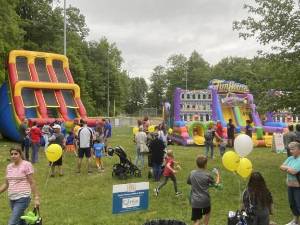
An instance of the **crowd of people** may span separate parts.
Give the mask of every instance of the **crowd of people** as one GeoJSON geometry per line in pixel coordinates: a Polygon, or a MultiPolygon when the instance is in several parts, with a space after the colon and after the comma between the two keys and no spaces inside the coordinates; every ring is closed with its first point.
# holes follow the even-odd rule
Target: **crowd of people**
{"type": "MultiPolygon", "coordinates": [[[[234,140],[237,132],[236,133],[236,128],[234,124],[232,119],[229,119],[225,130],[220,121],[218,121],[214,124],[213,122],[209,124],[207,129],[204,134],[206,151],[205,153],[206,157],[210,157],[212,160],[214,157],[214,150],[215,142],[219,149],[220,155],[221,156],[223,156],[226,150],[226,146],[232,148],[234,144],[234,140]]],[[[251,124],[251,120],[246,120],[245,133],[247,135],[252,138],[252,136],[253,128],[251,124]]]]}
{"type": "MultiPolygon", "coordinates": [[[[25,221],[20,218],[28,207],[31,201],[32,193],[34,197],[34,205],[37,209],[40,203],[39,196],[33,176],[34,170],[33,164],[38,163],[40,146],[43,145],[45,150],[52,144],[58,144],[66,151],[73,152],[78,158],[77,169],[77,173],[81,173],[81,165],[84,155],[88,160],[88,173],[92,173],[91,166],[91,156],[94,156],[96,165],[99,172],[104,172],[104,167],[101,158],[107,147],[108,141],[112,134],[112,127],[109,120],[97,121],[96,125],[93,129],[87,126],[86,120],[74,121],[74,126],[67,132],[64,123],[57,121],[51,124],[50,123],[40,126],[33,121],[30,127],[26,118],[20,126],[21,136],[21,143],[20,147],[14,147],[10,149],[10,159],[11,163],[7,166],[5,183],[0,186],[0,194],[8,189],[8,195],[12,212],[8,224],[11,225],[26,225],[25,221]]],[[[56,173],[56,168],[58,168],[58,175],[63,177],[63,154],[59,159],[53,162],[48,162],[51,169],[50,177],[55,177],[56,173]]]]}
{"type": "MultiPolygon", "coordinates": [[[[236,128],[230,118],[227,125],[227,137],[225,136],[223,126],[218,120],[216,124],[211,123],[204,135],[206,151],[205,156],[201,155],[197,156],[196,161],[197,169],[192,171],[188,177],[187,184],[191,185],[191,192],[190,201],[192,209],[191,219],[194,225],[200,225],[202,221],[205,225],[209,224],[210,213],[211,209],[211,202],[208,188],[221,182],[219,171],[215,171],[216,175],[215,179],[207,169],[207,165],[210,151],[210,158],[214,158],[214,144],[216,143],[219,148],[221,157],[224,154],[227,146],[233,147],[236,128]]],[[[136,152],[136,158],[135,165],[139,166],[138,162],[141,161],[140,169],[144,167],[144,157],[148,155],[148,165],[152,170],[154,181],[159,182],[157,186],[154,190],[154,195],[159,196],[162,188],[166,185],[170,178],[173,183],[176,197],[182,193],[178,190],[176,174],[181,167],[175,159],[173,150],[167,148],[168,142],[168,135],[164,122],[155,127],[155,131],[150,134],[147,129],[149,126],[148,118],[145,119],[138,121],[139,131],[135,134],[136,152]],[[141,151],[143,145],[148,145],[149,151],[141,151]],[[147,121],[146,127],[143,121],[147,121]]],[[[242,208],[247,214],[247,225],[269,225],[272,212],[273,198],[271,193],[266,184],[265,180],[260,172],[252,172],[249,179],[247,186],[242,195],[242,208]]],[[[292,212],[294,216],[293,220],[285,225],[298,225],[300,213],[300,142],[297,138],[300,133],[300,125],[296,125],[296,132],[292,131],[293,126],[289,126],[289,132],[285,134],[285,144],[287,144],[288,153],[288,157],[279,168],[287,174],[288,200],[292,212]]],[[[252,137],[253,128],[250,120],[246,120],[245,134],[252,137]]]]}
{"type": "MultiPolygon", "coordinates": [[[[74,152],[78,158],[76,173],[81,173],[82,158],[87,157],[87,172],[92,173],[92,155],[95,159],[95,164],[99,172],[104,172],[104,166],[102,158],[106,151],[112,128],[109,120],[97,121],[95,128],[90,128],[86,121],[82,120],[78,123],[76,122],[70,131],[66,132],[64,124],[58,122],[40,127],[34,122],[30,128],[25,119],[21,127],[22,135],[21,148],[17,147],[10,148],[11,163],[7,166],[5,183],[0,186],[0,193],[7,190],[12,211],[8,225],[26,224],[20,218],[29,205],[33,194],[35,207],[39,207],[40,201],[39,196],[33,176],[34,170],[32,164],[38,163],[38,150],[41,144],[41,138],[44,142],[45,149],[52,144],[57,144],[67,151],[74,152]]],[[[163,122],[154,128],[154,132],[149,132],[150,120],[146,117],[138,122],[138,131],[134,136],[134,141],[136,145],[136,154],[135,165],[141,169],[145,168],[144,157],[148,158],[148,165],[151,169],[148,176],[157,182],[154,192],[155,197],[166,194],[162,189],[167,184],[169,179],[173,181],[175,196],[183,194],[178,190],[176,174],[181,168],[179,162],[175,160],[174,151],[167,146],[170,142],[166,126],[163,122]]],[[[211,208],[211,198],[209,192],[209,188],[220,183],[221,179],[219,171],[215,169],[211,172],[207,171],[208,153],[213,158],[214,137],[220,150],[220,156],[225,153],[226,145],[233,146],[235,134],[235,127],[230,119],[227,125],[227,137],[224,136],[224,129],[219,121],[209,126],[205,135],[206,155],[198,155],[195,160],[196,169],[191,171],[187,178],[186,184],[191,185],[190,201],[191,207],[191,219],[194,225],[200,225],[202,221],[205,225],[209,224],[211,208]]],[[[272,212],[273,198],[261,173],[252,171],[247,186],[242,195],[243,208],[248,215],[247,220],[247,225],[269,225],[272,212]]],[[[284,138],[284,142],[288,151],[288,157],[279,168],[287,174],[287,188],[289,205],[294,216],[293,220],[285,225],[299,225],[300,207],[300,144],[297,138],[300,133],[300,126],[296,126],[296,132],[290,127],[284,138]]],[[[54,177],[56,173],[55,169],[58,168],[57,174],[63,177],[63,155],[57,161],[49,163],[51,170],[50,176],[54,177]]],[[[247,121],[246,134],[252,136],[252,131],[251,123],[247,121]]]]}

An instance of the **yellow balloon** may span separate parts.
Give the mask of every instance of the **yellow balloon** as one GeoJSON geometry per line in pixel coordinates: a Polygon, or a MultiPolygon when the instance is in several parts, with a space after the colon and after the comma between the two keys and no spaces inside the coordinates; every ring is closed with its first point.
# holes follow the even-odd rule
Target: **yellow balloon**
{"type": "Polygon", "coordinates": [[[168,131],[169,134],[172,134],[173,133],[173,129],[171,128],[169,128],[168,131]]]}
{"type": "Polygon", "coordinates": [[[237,172],[241,177],[246,178],[251,174],[253,169],[252,164],[250,160],[246,158],[242,158],[240,161],[239,165],[237,169],[237,172]]]}
{"type": "Polygon", "coordinates": [[[152,125],[148,127],[148,131],[151,133],[155,131],[155,127],[156,126],[152,125]]]}
{"type": "Polygon", "coordinates": [[[225,153],[222,158],[222,162],[225,168],[228,170],[233,172],[236,171],[239,165],[240,159],[239,155],[235,152],[233,151],[229,151],[225,153]]]}
{"type": "Polygon", "coordinates": [[[58,160],[62,155],[62,149],[60,145],[56,144],[52,144],[48,146],[45,152],[47,158],[50,162],[54,162],[58,160]]]}
{"type": "Polygon", "coordinates": [[[133,127],[133,134],[136,134],[139,130],[139,128],[137,127],[133,127]]]}

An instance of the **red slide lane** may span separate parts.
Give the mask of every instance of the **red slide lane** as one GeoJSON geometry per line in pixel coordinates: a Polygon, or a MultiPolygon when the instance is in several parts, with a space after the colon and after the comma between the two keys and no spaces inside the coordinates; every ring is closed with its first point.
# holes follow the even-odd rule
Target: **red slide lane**
{"type": "MultiPolygon", "coordinates": [[[[55,90],[55,95],[56,97],[60,107],[59,110],[62,116],[65,120],[69,120],[69,118],[67,114],[67,110],[65,102],[63,98],[62,92],[59,90],[55,90]]],[[[56,75],[52,66],[53,65],[47,65],[47,69],[49,74],[50,74],[50,78],[52,81],[53,82],[57,83],[58,81],[56,75]]]]}
{"type": "Polygon", "coordinates": [[[78,107],[78,111],[79,113],[81,118],[83,119],[87,119],[87,114],[83,104],[80,98],[75,98],[75,101],[79,108],[78,107]]]}
{"type": "Polygon", "coordinates": [[[69,68],[64,68],[64,72],[66,76],[69,83],[74,83],[74,81],[70,71],[69,68]]]}
{"type": "MultiPolygon", "coordinates": [[[[38,107],[41,117],[44,119],[48,119],[48,117],[46,105],[45,101],[43,97],[42,91],[40,89],[36,89],[35,92],[35,94],[39,108],[38,107]]],[[[29,64],[30,74],[31,72],[31,77],[33,81],[39,81],[38,75],[36,71],[35,65],[33,64],[29,64]]]]}

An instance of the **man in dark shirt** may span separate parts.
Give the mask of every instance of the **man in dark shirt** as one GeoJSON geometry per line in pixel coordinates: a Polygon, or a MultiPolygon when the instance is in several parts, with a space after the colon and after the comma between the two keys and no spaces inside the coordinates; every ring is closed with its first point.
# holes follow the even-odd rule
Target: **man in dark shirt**
{"type": "Polygon", "coordinates": [[[290,150],[288,146],[289,146],[290,143],[296,141],[297,136],[295,132],[294,133],[294,129],[293,125],[289,125],[288,128],[289,131],[283,135],[283,138],[284,146],[287,152],[287,155],[288,157],[291,156],[290,150]]]}
{"type": "Polygon", "coordinates": [[[228,141],[228,145],[229,147],[233,147],[234,135],[235,131],[235,127],[233,123],[232,124],[232,119],[229,119],[227,126],[227,131],[228,141]]]}
{"type": "Polygon", "coordinates": [[[246,120],[246,124],[245,131],[246,135],[247,135],[252,138],[253,127],[251,125],[251,121],[250,120],[246,120]]]}
{"type": "Polygon", "coordinates": [[[157,181],[161,180],[160,179],[161,171],[162,173],[161,167],[163,162],[164,156],[164,151],[165,147],[164,142],[160,139],[158,138],[158,134],[155,134],[154,139],[150,142],[149,147],[151,155],[152,164],[154,180],[157,181]]]}

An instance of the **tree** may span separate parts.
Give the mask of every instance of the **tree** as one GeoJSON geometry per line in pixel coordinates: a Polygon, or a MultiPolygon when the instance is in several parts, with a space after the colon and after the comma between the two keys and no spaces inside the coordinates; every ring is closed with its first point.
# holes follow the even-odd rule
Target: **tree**
{"type": "Polygon", "coordinates": [[[140,78],[136,77],[130,80],[129,90],[128,103],[126,104],[125,111],[130,114],[133,114],[137,112],[141,109],[142,109],[146,102],[146,94],[148,90],[148,87],[146,82],[144,78],[140,78]]]}
{"type": "Polygon", "coordinates": [[[8,55],[8,52],[13,49],[17,49],[21,47],[22,45],[23,38],[24,34],[24,32],[20,27],[19,25],[20,21],[18,16],[16,12],[15,11],[15,7],[17,2],[16,0],[8,1],[4,0],[0,0],[0,25],[1,29],[0,36],[0,62],[1,60],[0,67],[0,82],[1,84],[4,80],[5,76],[4,77],[5,71],[5,66],[8,55]]]}
{"type": "Polygon", "coordinates": [[[167,99],[171,102],[173,101],[173,93],[175,89],[177,87],[185,89],[186,88],[187,68],[187,64],[186,66],[187,59],[184,55],[180,54],[178,55],[173,55],[169,57],[167,61],[167,65],[168,65],[166,73],[167,81],[167,90],[166,95],[167,99]]]}
{"type": "Polygon", "coordinates": [[[156,66],[153,70],[153,72],[150,78],[150,82],[149,91],[147,97],[148,100],[147,105],[150,107],[156,108],[160,109],[163,101],[166,99],[166,95],[165,97],[167,86],[166,87],[167,82],[166,78],[166,72],[164,67],[162,66],[156,66]]]}
{"type": "Polygon", "coordinates": [[[291,0],[255,0],[256,5],[255,6],[247,4],[244,5],[244,7],[248,12],[250,14],[247,18],[240,21],[235,21],[233,24],[233,28],[238,31],[239,31],[239,35],[245,39],[255,36],[259,43],[264,45],[268,44],[272,44],[273,48],[278,49],[282,51],[289,52],[299,51],[300,31],[300,12],[298,8],[297,1],[291,0]]]}
{"type": "Polygon", "coordinates": [[[239,31],[239,36],[245,39],[252,37],[256,37],[257,41],[264,45],[271,44],[272,50],[278,50],[274,53],[265,54],[269,61],[268,71],[271,73],[258,82],[265,86],[265,89],[273,89],[281,93],[275,101],[277,100],[276,109],[274,109],[274,101],[266,102],[266,108],[273,110],[278,110],[286,108],[290,108],[299,112],[300,108],[297,99],[300,99],[300,72],[299,67],[300,45],[300,12],[295,0],[255,0],[255,5],[246,4],[244,7],[248,11],[249,15],[247,18],[233,23],[233,29],[239,31]]]}
{"type": "Polygon", "coordinates": [[[187,69],[188,85],[188,89],[202,89],[207,88],[208,83],[211,78],[211,69],[209,63],[203,59],[203,58],[198,52],[194,51],[193,51],[187,62],[187,69]]]}

